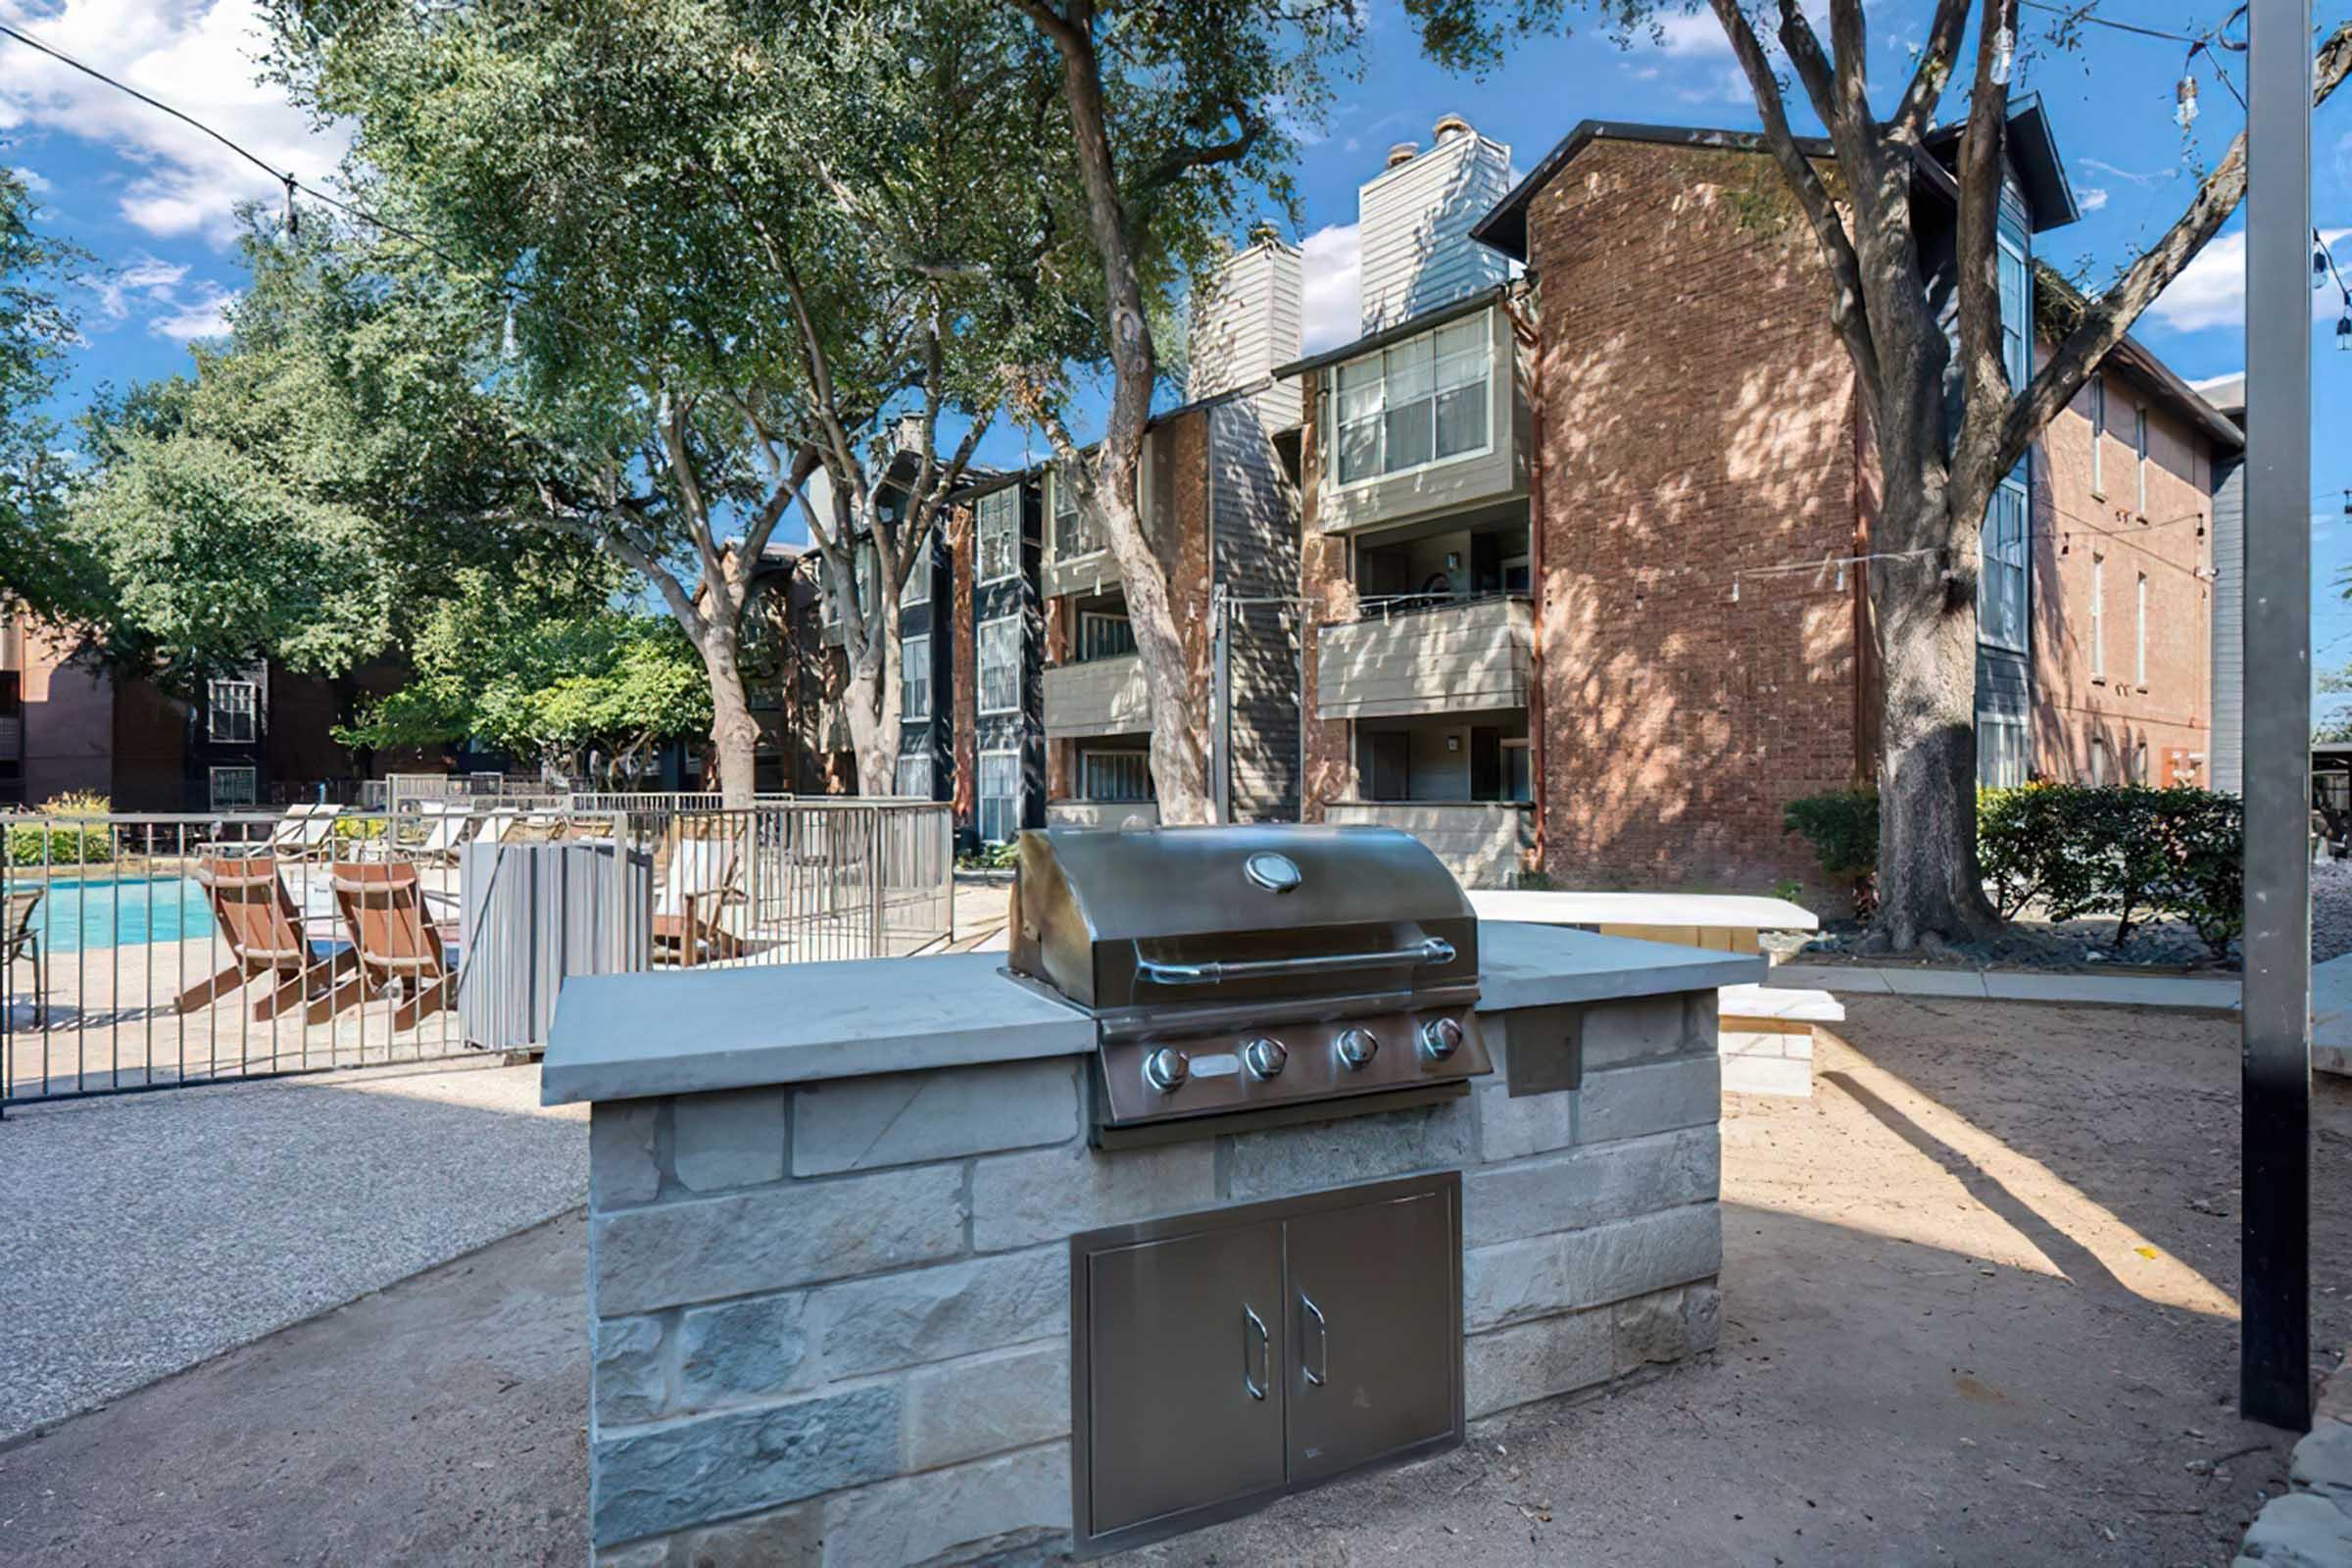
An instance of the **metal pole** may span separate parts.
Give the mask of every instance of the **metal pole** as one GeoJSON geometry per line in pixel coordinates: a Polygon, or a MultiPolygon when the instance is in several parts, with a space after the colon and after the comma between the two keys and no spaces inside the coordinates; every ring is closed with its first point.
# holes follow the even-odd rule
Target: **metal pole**
{"type": "Polygon", "coordinates": [[[1230,631],[1233,609],[1225,584],[1218,584],[1212,592],[1211,620],[1213,659],[1210,764],[1214,820],[1223,824],[1231,822],[1231,693],[1230,631]]]}
{"type": "Polygon", "coordinates": [[[2309,812],[2310,386],[2312,322],[2308,308],[2312,13],[2310,0],[2253,0],[2250,18],[2247,308],[2247,419],[2244,677],[2251,700],[2244,714],[2245,921],[2242,1030],[2241,1413],[2248,1419],[2301,1432],[2310,1426],[2309,1277],[2310,1004],[2309,812]]]}

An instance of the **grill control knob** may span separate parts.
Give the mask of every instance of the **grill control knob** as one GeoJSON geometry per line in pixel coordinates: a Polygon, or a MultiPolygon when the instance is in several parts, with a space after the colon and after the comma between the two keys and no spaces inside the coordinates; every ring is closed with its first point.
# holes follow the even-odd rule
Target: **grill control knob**
{"type": "Polygon", "coordinates": [[[1271,1080],[1283,1072],[1288,1056],[1287,1048],[1274,1038],[1260,1037],[1251,1040],[1245,1045],[1242,1053],[1244,1061],[1251,1075],[1258,1080],[1271,1080]]]}
{"type": "Polygon", "coordinates": [[[1350,1027],[1341,1033],[1336,1042],[1337,1053],[1343,1064],[1349,1070],[1360,1070],[1371,1062],[1378,1051],[1378,1039],[1369,1031],[1360,1027],[1350,1027]]]}
{"type": "Polygon", "coordinates": [[[1163,1094],[1173,1093],[1187,1081],[1189,1076],[1189,1059],[1184,1053],[1173,1048],[1164,1047],[1152,1051],[1145,1059],[1143,1070],[1147,1085],[1163,1094]]]}
{"type": "Polygon", "coordinates": [[[1433,1061],[1444,1061],[1451,1057],[1463,1043],[1464,1032],[1459,1022],[1449,1017],[1443,1017],[1429,1021],[1422,1027],[1420,1038],[1421,1050],[1433,1061]]]}

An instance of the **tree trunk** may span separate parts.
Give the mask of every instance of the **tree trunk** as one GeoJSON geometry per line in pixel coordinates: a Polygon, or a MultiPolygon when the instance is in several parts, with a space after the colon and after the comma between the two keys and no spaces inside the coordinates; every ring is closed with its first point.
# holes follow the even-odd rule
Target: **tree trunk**
{"type": "Polygon", "coordinates": [[[1976,746],[1974,726],[1977,645],[1974,601],[1965,576],[1947,583],[1941,559],[1930,557],[1874,563],[1872,608],[1885,693],[1880,743],[1880,851],[1872,946],[1878,950],[1911,951],[1927,940],[1973,941],[1997,932],[2001,920],[1984,894],[1976,850],[1976,746]]]}
{"type": "Polygon", "coordinates": [[[750,808],[756,799],[758,725],[753,718],[739,665],[737,639],[732,622],[722,617],[713,620],[700,646],[710,687],[713,714],[711,736],[722,803],[729,809],[750,808]]]}
{"type": "Polygon", "coordinates": [[[1213,819],[1213,802],[1208,789],[1204,735],[1195,724],[1207,718],[1195,712],[1192,670],[1176,621],[1165,568],[1144,532],[1129,499],[1136,489],[1098,481],[1096,492],[1121,576],[1152,715],[1150,759],[1160,822],[1171,825],[1207,823],[1213,819]]]}
{"type": "Polygon", "coordinates": [[[849,727],[858,770],[858,795],[870,799],[894,795],[900,741],[902,700],[897,665],[897,637],[872,639],[866,663],[852,666],[841,700],[849,727]]]}

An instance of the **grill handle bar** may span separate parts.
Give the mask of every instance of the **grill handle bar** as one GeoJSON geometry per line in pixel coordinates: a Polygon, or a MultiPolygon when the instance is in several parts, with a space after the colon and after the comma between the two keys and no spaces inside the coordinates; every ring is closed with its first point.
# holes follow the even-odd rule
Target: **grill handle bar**
{"type": "Polygon", "coordinates": [[[1226,982],[1388,968],[1402,964],[1424,966],[1450,963],[1457,954],[1453,944],[1442,938],[1427,937],[1407,948],[1322,956],[1305,956],[1274,959],[1184,963],[1139,957],[1138,969],[1143,978],[1158,984],[1174,986],[1213,985],[1226,982]]]}

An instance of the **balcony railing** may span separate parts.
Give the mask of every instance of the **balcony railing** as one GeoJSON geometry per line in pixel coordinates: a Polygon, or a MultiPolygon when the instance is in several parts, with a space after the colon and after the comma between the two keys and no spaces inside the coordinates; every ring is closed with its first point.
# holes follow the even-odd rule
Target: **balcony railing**
{"type": "Polygon", "coordinates": [[[1323,719],[1384,717],[1526,707],[1532,660],[1532,606],[1524,597],[1449,600],[1416,599],[1369,603],[1363,619],[1321,627],[1317,655],[1317,713],[1323,719]]]}
{"type": "Polygon", "coordinates": [[[1149,700],[1139,655],[1128,655],[1054,666],[1044,671],[1044,715],[1047,734],[1058,739],[1148,732],[1151,723],[1149,700]]]}
{"type": "Polygon", "coordinates": [[[1324,821],[1336,824],[1371,824],[1398,829],[1417,836],[1467,887],[1506,887],[1533,844],[1533,807],[1521,802],[1332,802],[1324,808],[1324,821]]]}

